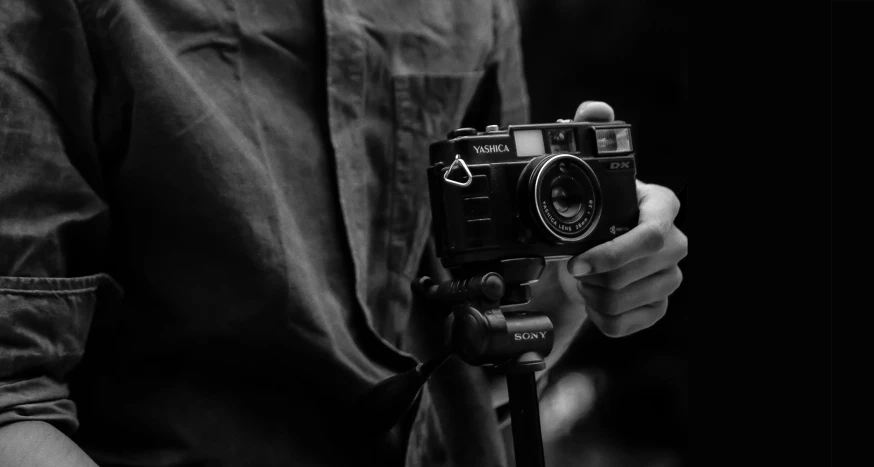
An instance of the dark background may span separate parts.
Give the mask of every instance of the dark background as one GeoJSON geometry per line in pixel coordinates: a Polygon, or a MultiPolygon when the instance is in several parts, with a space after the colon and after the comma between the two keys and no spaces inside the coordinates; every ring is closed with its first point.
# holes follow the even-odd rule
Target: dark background
{"type": "MultiPolygon", "coordinates": [[[[694,241],[694,235],[686,221],[689,206],[686,168],[690,150],[685,143],[699,140],[684,134],[688,119],[687,5],[680,2],[647,2],[640,0],[519,0],[523,35],[522,41],[533,123],[552,122],[559,118],[573,118],[577,105],[586,100],[606,101],[615,109],[617,119],[632,124],[640,180],[667,186],[676,192],[683,206],[675,224],[694,241]]],[[[668,315],[651,328],[621,339],[606,338],[593,326],[587,326],[573,348],[552,372],[553,384],[572,371],[587,375],[597,384],[591,407],[567,435],[545,442],[547,465],[599,467],[616,466],[678,467],[688,465],[688,362],[687,335],[689,308],[686,298],[692,271],[688,258],[680,263],[685,277],[683,285],[670,297],[668,315]]]]}

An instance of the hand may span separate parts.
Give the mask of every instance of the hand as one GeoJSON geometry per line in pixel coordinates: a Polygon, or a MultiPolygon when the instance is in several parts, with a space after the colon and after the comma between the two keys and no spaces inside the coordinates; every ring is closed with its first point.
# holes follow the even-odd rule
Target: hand
{"type": "MultiPolygon", "coordinates": [[[[569,299],[584,306],[588,317],[606,335],[612,337],[626,336],[650,327],[665,315],[669,297],[682,283],[682,274],[677,264],[687,255],[687,238],[673,223],[681,205],[672,191],[664,187],[637,181],[637,194],[640,213],[638,226],[611,241],[604,243],[568,260],[566,274],[560,274],[560,280],[569,299]]],[[[613,121],[613,109],[602,102],[584,102],[577,110],[574,121],[613,121]]]]}

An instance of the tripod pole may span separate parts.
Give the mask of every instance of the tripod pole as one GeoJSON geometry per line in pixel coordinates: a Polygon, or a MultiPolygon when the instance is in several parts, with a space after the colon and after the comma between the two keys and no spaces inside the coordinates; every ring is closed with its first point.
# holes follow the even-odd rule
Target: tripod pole
{"type": "Polygon", "coordinates": [[[511,372],[506,375],[507,381],[516,467],[545,467],[544,453],[542,440],[536,380],[533,370],[524,372],[511,372]]]}

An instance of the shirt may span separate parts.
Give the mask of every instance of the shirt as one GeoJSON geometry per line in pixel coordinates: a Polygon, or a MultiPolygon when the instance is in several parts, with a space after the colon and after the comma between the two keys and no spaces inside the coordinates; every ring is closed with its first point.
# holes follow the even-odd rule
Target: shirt
{"type": "Polygon", "coordinates": [[[390,434],[374,433],[364,420],[353,419],[355,400],[376,383],[423,360],[441,336],[427,326],[427,312],[415,304],[409,287],[426,258],[430,224],[425,175],[429,146],[483,107],[499,109],[494,124],[526,123],[529,116],[513,0],[469,2],[313,0],[3,0],[0,15],[0,425],[23,420],[46,420],[66,432],[101,466],[503,465],[505,458],[482,372],[452,359],[430,380],[413,411],[390,434]]]}

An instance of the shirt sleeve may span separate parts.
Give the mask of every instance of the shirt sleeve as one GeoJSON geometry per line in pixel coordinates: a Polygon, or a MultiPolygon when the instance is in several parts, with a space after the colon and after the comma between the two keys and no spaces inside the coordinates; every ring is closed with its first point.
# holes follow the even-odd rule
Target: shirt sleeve
{"type": "Polygon", "coordinates": [[[24,420],[45,420],[69,434],[78,427],[75,405],[70,399],[65,377],[82,356],[100,285],[113,282],[102,271],[108,228],[107,207],[99,195],[99,174],[91,126],[95,81],[84,32],[76,6],[69,0],[3,0],[0,4],[0,426],[24,420]]]}

